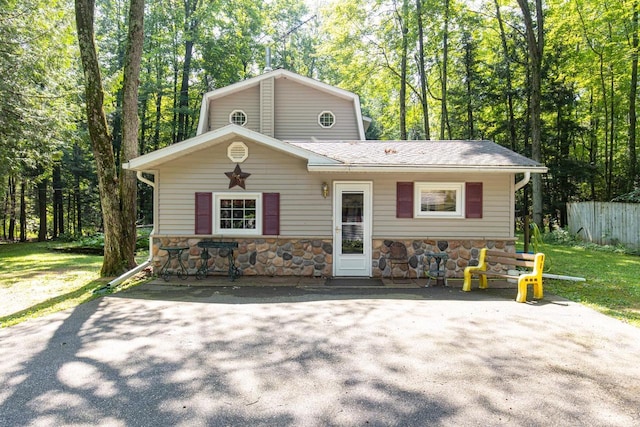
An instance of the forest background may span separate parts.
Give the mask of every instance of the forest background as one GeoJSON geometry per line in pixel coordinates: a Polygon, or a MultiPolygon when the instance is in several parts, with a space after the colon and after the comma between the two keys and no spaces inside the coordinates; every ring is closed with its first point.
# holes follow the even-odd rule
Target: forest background
{"type": "MultiPolygon", "coordinates": [[[[203,93],[261,74],[265,66],[265,49],[270,46],[272,68],[283,68],[359,94],[365,115],[373,118],[368,139],[489,139],[543,163],[550,169],[542,178],[542,212],[545,218],[565,226],[567,201],[638,201],[637,129],[638,1],[538,0],[531,7],[543,11],[532,24],[538,33],[540,60],[540,104],[539,155],[532,152],[531,97],[537,94],[531,76],[536,73],[521,0],[340,0],[336,1],[268,0],[148,0],[144,10],[144,37],[138,95],[138,148],[140,155],[194,136],[203,93]]],[[[103,229],[96,171],[84,108],[84,83],[75,25],[73,0],[0,0],[0,237],[5,240],[44,239],[91,234],[103,229]]],[[[105,95],[104,105],[117,166],[121,164],[123,143],[123,73],[127,38],[129,2],[122,0],[95,0],[95,34],[105,95]]],[[[152,192],[146,184],[138,185],[137,223],[152,223],[152,192]]],[[[518,203],[518,215],[523,216],[531,204],[526,193],[518,203]]]]}

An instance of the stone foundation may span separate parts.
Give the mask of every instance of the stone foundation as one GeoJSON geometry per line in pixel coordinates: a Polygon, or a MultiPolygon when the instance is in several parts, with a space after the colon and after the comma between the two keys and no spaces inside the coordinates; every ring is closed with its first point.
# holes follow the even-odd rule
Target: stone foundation
{"type": "MultiPolygon", "coordinates": [[[[238,247],[235,251],[235,265],[245,275],[330,277],[332,275],[333,251],[332,241],[319,239],[293,239],[260,238],[256,239],[221,239],[225,241],[238,241],[238,247]]],[[[157,273],[167,260],[168,252],[159,248],[166,246],[180,246],[190,248],[182,252],[182,261],[190,275],[194,275],[197,270],[202,266],[201,249],[197,245],[202,239],[174,237],[153,237],[153,253],[154,271],[157,273]]],[[[227,249],[208,249],[212,256],[208,261],[208,268],[212,271],[228,272],[227,249]]],[[[171,268],[178,268],[178,263],[177,259],[172,262],[171,268]]]]}
{"type": "MultiPolygon", "coordinates": [[[[243,239],[222,239],[226,241],[238,241],[238,247],[235,251],[236,267],[240,269],[243,275],[272,276],[288,276],[331,277],[333,265],[333,243],[331,239],[318,239],[247,238],[243,239]]],[[[408,264],[395,265],[392,272],[389,261],[389,247],[394,240],[385,240],[375,239],[372,245],[372,277],[414,278],[424,277],[425,265],[425,255],[430,252],[445,252],[449,255],[445,266],[448,278],[462,278],[465,266],[477,265],[480,249],[484,247],[507,252],[515,252],[515,241],[471,240],[395,240],[404,243],[407,249],[408,264]]],[[[168,258],[168,252],[159,248],[163,246],[181,246],[190,248],[182,252],[182,261],[191,276],[202,266],[201,249],[196,245],[203,239],[180,237],[153,237],[153,255],[154,269],[157,274],[168,258]]],[[[208,249],[212,256],[208,261],[208,268],[213,271],[228,272],[226,249],[208,249]]],[[[507,269],[499,265],[492,268],[496,271],[503,271],[507,269]]],[[[174,259],[171,268],[178,268],[178,261],[174,259]]]]}
{"type": "MultiPolygon", "coordinates": [[[[485,247],[494,250],[503,250],[507,252],[515,252],[515,241],[471,240],[399,240],[373,240],[372,268],[372,277],[414,278],[424,277],[424,271],[429,268],[424,265],[426,254],[430,252],[436,253],[446,252],[448,256],[445,266],[447,278],[462,278],[465,268],[470,265],[478,265],[478,257],[481,249],[485,247]],[[394,265],[393,272],[389,262],[390,251],[389,247],[395,241],[399,241],[405,244],[407,251],[408,264],[394,265]]],[[[506,272],[506,268],[502,266],[495,266],[493,270],[506,272]]]]}

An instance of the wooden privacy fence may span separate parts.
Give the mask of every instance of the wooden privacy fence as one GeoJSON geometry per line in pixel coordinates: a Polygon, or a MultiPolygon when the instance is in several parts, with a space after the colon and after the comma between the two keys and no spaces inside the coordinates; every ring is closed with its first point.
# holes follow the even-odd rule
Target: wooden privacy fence
{"type": "Polygon", "coordinates": [[[612,245],[621,244],[631,248],[640,248],[640,204],[631,203],[603,202],[577,202],[567,204],[569,231],[587,241],[603,245],[612,245]]]}

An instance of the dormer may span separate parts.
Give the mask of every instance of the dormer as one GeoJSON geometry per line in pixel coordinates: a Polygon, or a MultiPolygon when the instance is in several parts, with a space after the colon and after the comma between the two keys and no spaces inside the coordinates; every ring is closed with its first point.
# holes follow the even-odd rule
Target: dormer
{"type": "Polygon", "coordinates": [[[358,95],[288,71],[279,69],[229,86],[206,93],[203,98],[197,134],[219,129],[229,124],[235,124],[280,140],[365,140],[365,131],[371,120],[362,117],[358,95]]]}

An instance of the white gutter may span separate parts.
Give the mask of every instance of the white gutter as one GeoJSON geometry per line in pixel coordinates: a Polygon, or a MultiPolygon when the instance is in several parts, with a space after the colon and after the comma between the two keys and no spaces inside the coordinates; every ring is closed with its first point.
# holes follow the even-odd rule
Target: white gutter
{"type": "Polygon", "coordinates": [[[419,166],[399,166],[395,165],[391,166],[371,165],[342,165],[320,164],[309,164],[306,169],[310,172],[362,172],[371,173],[376,172],[389,173],[445,172],[480,172],[503,173],[521,173],[530,174],[531,172],[540,173],[546,173],[548,168],[544,167],[502,166],[492,166],[488,167],[478,166],[453,165],[447,166],[433,166],[429,165],[419,166]]]}
{"type": "MultiPolygon", "coordinates": [[[[150,265],[151,265],[153,256],[153,238],[152,238],[155,233],[155,226],[151,232],[149,236],[149,258],[145,261],[139,265],[132,269],[122,274],[122,275],[111,281],[106,285],[106,288],[110,288],[118,285],[141,271],[150,265]]],[[[142,171],[137,171],[136,175],[137,179],[146,184],[150,186],[154,189],[154,197],[155,195],[155,183],[145,178],[142,171]]],[[[157,217],[154,211],[154,224],[157,217]]]]}
{"type": "Polygon", "coordinates": [[[529,181],[531,176],[531,173],[529,172],[525,172],[525,175],[523,179],[515,184],[515,187],[514,192],[519,190],[525,186],[529,181]]]}

